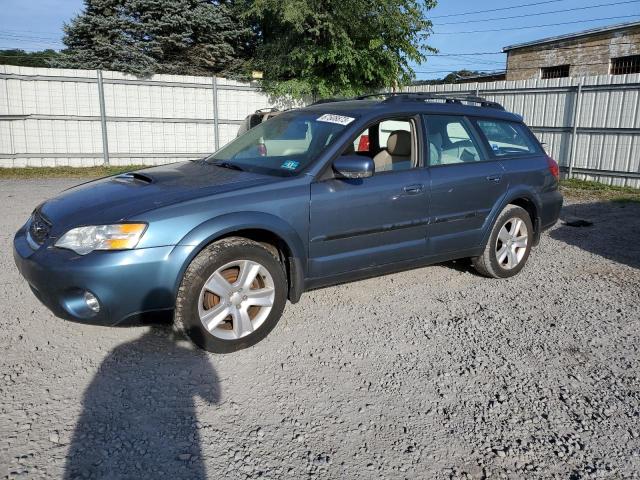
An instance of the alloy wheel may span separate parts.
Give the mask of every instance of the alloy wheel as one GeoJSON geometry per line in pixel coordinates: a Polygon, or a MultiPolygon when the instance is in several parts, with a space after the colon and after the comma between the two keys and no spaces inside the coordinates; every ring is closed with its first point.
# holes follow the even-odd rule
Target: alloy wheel
{"type": "Polygon", "coordinates": [[[200,320],[205,328],[215,337],[225,340],[234,340],[242,338],[257,330],[266,320],[274,304],[275,298],[275,289],[273,277],[264,266],[257,262],[249,260],[237,260],[228,263],[217,269],[207,280],[204,284],[199,295],[198,312],[200,320]]]}
{"type": "Polygon", "coordinates": [[[509,270],[514,268],[521,262],[527,251],[528,239],[528,230],[524,221],[517,217],[512,217],[505,222],[499,231],[496,242],[495,251],[498,264],[504,269],[509,270]]]}

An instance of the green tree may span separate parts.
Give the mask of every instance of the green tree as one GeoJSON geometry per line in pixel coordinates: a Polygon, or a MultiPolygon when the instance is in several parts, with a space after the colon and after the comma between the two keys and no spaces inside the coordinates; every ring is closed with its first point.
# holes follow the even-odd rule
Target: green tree
{"type": "Polygon", "coordinates": [[[409,83],[415,76],[410,63],[420,63],[426,59],[426,53],[434,50],[425,43],[431,28],[431,22],[426,19],[426,12],[435,6],[436,0],[417,1],[413,0],[257,0],[247,3],[246,16],[252,20],[258,41],[253,67],[264,72],[264,87],[273,94],[288,94],[297,97],[311,94],[316,96],[351,95],[409,83]]]}
{"type": "Polygon", "coordinates": [[[50,67],[50,62],[60,54],[54,50],[48,49],[34,52],[30,52],[20,49],[10,49],[6,50],[0,50],[0,64],[34,67],[50,67]]]}
{"type": "Polygon", "coordinates": [[[230,2],[213,0],[85,0],[85,10],[64,27],[65,33],[63,40],[67,47],[60,59],[56,61],[56,66],[74,68],[99,68],[122,71],[144,76],[155,73],[190,74],[233,74],[241,71],[250,44],[251,32],[238,18],[230,2]]]}

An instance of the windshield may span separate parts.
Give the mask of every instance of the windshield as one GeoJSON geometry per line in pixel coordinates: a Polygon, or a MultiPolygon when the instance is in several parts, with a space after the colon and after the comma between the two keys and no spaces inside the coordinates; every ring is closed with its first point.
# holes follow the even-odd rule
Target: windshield
{"type": "Polygon", "coordinates": [[[286,176],[295,175],[316,159],[320,153],[340,135],[355,118],[338,115],[313,112],[292,111],[283,113],[253,128],[228,144],[210,157],[206,161],[220,166],[259,173],[286,176]]]}

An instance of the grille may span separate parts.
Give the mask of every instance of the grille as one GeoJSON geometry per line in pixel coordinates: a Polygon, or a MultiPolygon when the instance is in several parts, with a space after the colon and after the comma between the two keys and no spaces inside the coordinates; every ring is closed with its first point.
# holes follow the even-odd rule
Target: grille
{"type": "Polygon", "coordinates": [[[32,216],[29,227],[29,234],[32,240],[38,244],[42,245],[49,235],[51,227],[51,223],[46,219],[44,217],[39,211],[35,211],[32,216]]]}

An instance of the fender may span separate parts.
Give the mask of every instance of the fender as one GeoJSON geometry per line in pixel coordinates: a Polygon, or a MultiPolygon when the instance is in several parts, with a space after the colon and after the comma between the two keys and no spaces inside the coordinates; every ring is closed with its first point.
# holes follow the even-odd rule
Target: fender
{"type": "Polygon", "coordinates": [[[261,212],[236,212],[215,217],[204,222],[193,229],[178,242],[177,246],[189,246],[193,247],[192,251],[182,267],[176,285],[176,291],[187,267],[199,252],[209,244],[219,238],[237,231],[251,229],[257,229],[269,231],[283,240],[290,252],[290,273],[289,299],[294,303],[298,301],[303,290],[306,273],[307,256],[304,244],[299,235],[293,227],[280,218],[273,215],[261,212]]]}
{"type": "MultiPolygon", "coordinates": [[[[487,218],[487,224],[485,227],[485,232],[482,244],[483,248],[488,241],[494,224],[498,216],[506,206],[514,201],[521,198],[531,201],[534,205],[537,213],[541,210],[542,206],[540,198],[533,188],[522,185],[520,185],[512,189],[508,190],[487,218]]],[[[540,237],[540,222],[539,215],[535,215],[538,217],[533,219],[534,233],[533,245],[538,245],[540,237]]]]}

